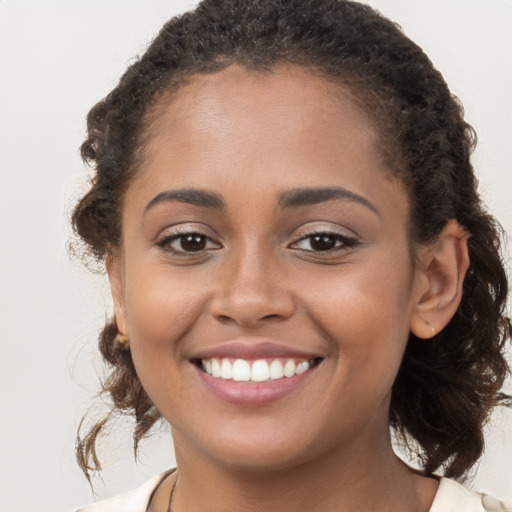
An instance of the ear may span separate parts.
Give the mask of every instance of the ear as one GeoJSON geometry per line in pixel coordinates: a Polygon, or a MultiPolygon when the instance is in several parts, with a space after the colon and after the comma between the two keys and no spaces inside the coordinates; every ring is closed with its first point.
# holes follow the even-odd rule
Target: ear
{"type": "Polygon", "coordinates": [[[425,247],[420,250],[418,267],[416,270],[414,311],[411,317],[410,330],[417,337],[425,339],[432,337],[447,325],[455,313],[461,301],[464,277],[469,266],[469,257],[467,243],[469,236],[465,231],[455,220],[451,220],[447,224],[434,243],[425,247]]]}
{"type": "Polygon", "coordinates": [[[111,289],[111,292],[114,304],[114,311],[119,333],[128,336],[127,327],[127,320],[126,307],[124,295],[124,264],[119,250],[108,250],[106,257],[106,267],[111,289]]]}

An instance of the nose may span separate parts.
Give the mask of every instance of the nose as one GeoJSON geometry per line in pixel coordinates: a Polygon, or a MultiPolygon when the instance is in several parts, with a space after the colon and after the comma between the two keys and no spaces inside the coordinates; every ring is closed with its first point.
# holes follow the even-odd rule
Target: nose
{"type": "Polygon", "coordinates": [[[294,311],[294,301],[293,296],[287,285],[282,271],[275,255],[267,254],[255,247],[251,250],[248,249],[224,262],[222,271],[217,274],[218,285],[210,306],[210,313],[220,321],[234,323],[247,328],[256,328],[266,322],[284,320],[290,317],[294,311]]]}

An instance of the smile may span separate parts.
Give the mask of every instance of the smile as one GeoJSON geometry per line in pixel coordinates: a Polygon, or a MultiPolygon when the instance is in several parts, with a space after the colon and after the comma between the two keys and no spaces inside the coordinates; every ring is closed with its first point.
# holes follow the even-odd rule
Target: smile
{"type": "Polygon", "coordinates": [[[299,391],[313,376],[325,357],[316,351],[304,351],[291,346],[270,340],[253,337],[239,337],[228,342],[219,344],[190,354],[189,361],[195,367],[196,375],[208,391],[224,402],[246,407],[259,407],[275,402],[299,391]]]}
{"type": "Polygon", "coordinates": [[[206,373],[212,377],[239,382],[260,382],[273,381],[288,378],[305,373],[307,371],[320,361],[321,358],[308,360],[286,359],[279,358],[269,359],[261,359],[253,360],[225,358],[211,358],[198,361],[198,365],[202,371],[206,373]]]}

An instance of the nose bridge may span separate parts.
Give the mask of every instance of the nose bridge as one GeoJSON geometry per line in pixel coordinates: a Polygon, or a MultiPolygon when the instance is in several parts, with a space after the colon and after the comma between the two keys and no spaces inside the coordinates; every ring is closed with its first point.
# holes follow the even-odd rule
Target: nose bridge
{"type": "Polygon", "coordinates": [[[232,294],[240,294],[242,300],[245,296],[247,301],[252,297],[256,299],[272,294],[271,277],[275,270],[276,264],[275,257],[260,243],[255,241],[246,244],[233,254],[231,268],[232,282],[229,288],[232,294]]]}
{"type": "Polygon", "coordinates": [[[254,324],[266,318],[286,318],[293,313],[293,300],[281,270],[278,254],[260,241],[256,240],[242,242],[239,247],[233,249],[224,262],[217,293],[212,304],[212,313],[218,317],[230,318],[237,323],[247,325],[254,324]]]}

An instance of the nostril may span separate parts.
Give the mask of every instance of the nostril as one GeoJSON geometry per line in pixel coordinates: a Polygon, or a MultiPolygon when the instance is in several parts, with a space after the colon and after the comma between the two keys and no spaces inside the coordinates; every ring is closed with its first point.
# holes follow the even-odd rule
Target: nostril
{"type": "Polygon", "coordinates": [[[229,323],[233,323],[246,328],[255,328],[261,326],[262,322],[285,320],[289,315],[274,314],[260,315],[256,311],[252,312],[248,310],[246,311],[233,311],[232,314],[219,314],[215,315],[216,319],[222,323],[228,324],[229,323]]]}
{"type": "Polygon", "coordinates": [[[241,326],[248,327],[259,326],[262,321],[272,321],[283,320],[292,316],[295,308],[292,296],[287,290],[283,281],[273,278],[247,278],[242,282],[242,276],[238,276],[237,282],[232,282],[228,279],[213,297],[209,305],[209,313],[223,323],[233,322],[241,326]]]}
{"type": "Polygon", "coordinates": [[[270,314],[263,317],[262,316],[262,320],[271,319],[277,319],[281,318],[281,316],[277,314],[270,314]]]}

